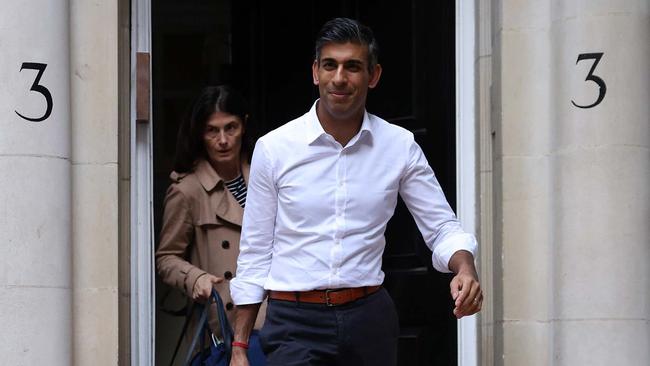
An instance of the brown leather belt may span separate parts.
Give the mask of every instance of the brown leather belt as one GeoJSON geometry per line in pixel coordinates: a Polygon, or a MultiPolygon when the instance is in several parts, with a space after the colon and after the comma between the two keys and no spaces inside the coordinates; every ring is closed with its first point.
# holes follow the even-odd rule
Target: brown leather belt
{"type": "Polygon", "coordinates": [[[269,291],[269,298],[275,300],[323,304],[330,306],[334,306],[343,305],[367,296],[379,290],[382,286],[367,286],[365,287],[320,290],[306,291],[269,291]]]}

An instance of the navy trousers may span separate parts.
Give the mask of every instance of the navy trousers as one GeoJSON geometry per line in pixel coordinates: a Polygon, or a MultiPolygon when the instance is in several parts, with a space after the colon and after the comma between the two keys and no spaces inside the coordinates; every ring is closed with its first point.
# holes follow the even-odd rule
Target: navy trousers
{"type": "Polygon", "coordinates": [[[362,365],[383,366],[394,366],[397,362],[397,340],[399,332],[398,318],[394,304],[386,290],[382,288],[376,292],[366,297],[344,305],[331,307],[325,305],[275,300],[269,300],[265,323],[260,333],[260,340],[267,359],[267,366],[358,366],[362,365]]]}

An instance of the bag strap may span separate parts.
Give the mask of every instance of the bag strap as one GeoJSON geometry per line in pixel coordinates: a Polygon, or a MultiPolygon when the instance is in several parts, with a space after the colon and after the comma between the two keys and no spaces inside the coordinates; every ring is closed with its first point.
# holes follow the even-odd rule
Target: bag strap
{"type": "Polygon", "coordinates": [[[212,298],[215,300],[217,313],[223,339],[224,344],[228,358],[230,358],[232,342],[233,338],[233,331],[230,325],[227,317],[225,313],[223,301],[218,293],[213,287],[212,292],[212,298]]]}
{"type": "MultiPolygon", "coordinates": [[[[223,301],[217,291],[213,287],[212,291],[211,298],[203,307],[199,304],[195,304],[195,306],[202,307],[201,315],[190,346],[186,355],[183,365],[187,366],[190,363],[193,352],[197,345],[199,337],[203,338],[202,343],[205,338],[205,332],[210,331],[208,323],[208,316],[212,299],[215,303],[219,322],[225,348],[229,360],[231,353],[233,335],[233,331],[225,313],[223,301]]],[[[191,317],[191,311],[188,316],[172,359],[170,366],[172,366],[179,346],[186,331],[191,317]]]]}

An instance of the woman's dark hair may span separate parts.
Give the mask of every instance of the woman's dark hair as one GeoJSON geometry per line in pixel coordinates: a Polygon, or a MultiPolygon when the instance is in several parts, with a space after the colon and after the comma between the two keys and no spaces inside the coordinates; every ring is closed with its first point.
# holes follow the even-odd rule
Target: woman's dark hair
{"type": "Polygon", "coordinates": [[[368,27],[355,20],[347,18],[334,18],[325,23],[319,31],[315,44],[315,60],[320,62],[320,56],[323,46],[329,43],[345,43],[349,42],[368,46],[368,66],[369,72],[373,72],[374,68],[378,63],[379,51],[379,47],[372,30],[368,27]]]}
{"type": "Polygon", "coordinates": [[[179,128],[173,169],[177,172],[192,172],[196,160],[206,156],[203,136],[207,122],[211,115],[216,112],[222,112],[239,117],[245,125],[241,146],[241,159],[250,159],[252,148],[252,143],[248,113],[248,105],[245,99],[239,92],[227,85],[205,87],[193,104],[189,117],[183,120],[179,128]]]}

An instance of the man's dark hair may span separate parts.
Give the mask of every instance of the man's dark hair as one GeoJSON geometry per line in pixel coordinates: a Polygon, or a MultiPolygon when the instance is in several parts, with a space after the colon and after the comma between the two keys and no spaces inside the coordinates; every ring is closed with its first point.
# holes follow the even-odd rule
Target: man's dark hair
{"type": "Polygon", "coordinates": [[[349,42],[368,46],[368,68],[370,73],[378,63],[378,58],[379,48],[377,42],[371,29],[355,20],[347,18],[334,18],[325,23],[319,32],[315,44],[315,60],[320,61],[320,56],[322,48],[329,43],[337,43],[341,44],[349,42]]]}
{"type": "Polygon", "coordinates": [[[250,159],[253,145],[248,114],[248,105],[244,97],[230,86],[221,85],[207,87],[203,89],[193,105],[189,117],[182,121],[178,134],[173,168],[177,173],[192,172],[195,164],[199,158],[206,158],[207,154],[203,137],[207,123],[211,115],[216,112],[222,112],[239,117],[244,125],[244,132],[241,145],[241,159],[250,159]]]}

